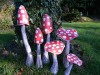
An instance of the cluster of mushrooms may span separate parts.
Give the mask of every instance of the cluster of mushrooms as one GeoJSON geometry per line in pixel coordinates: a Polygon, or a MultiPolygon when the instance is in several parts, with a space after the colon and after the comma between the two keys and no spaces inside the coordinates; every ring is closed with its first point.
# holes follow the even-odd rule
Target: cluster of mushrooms
{"type": "MultiPolygon", "coordinates": [[[[78,37],[78,34],[76,30],[74,29],[69,29],[59,28],[57,31],[57,36],[64,40],[65,42],[66,40],[66,47],[65,45],[62,41],[58,40],[56,40],[50,41],[50,33],[53,31],[52,22],[49,15],[48,14],[44,14],[43,19],[43,31],[40,31],[42,30],[38,27],[37,29],[36,27],[34,42],[35,43],[37,44],[37,51],[36,66],[38,68],[43,68],[43,63],[46,64],[48,64],[50,62],[49,57],[49,56],[48,52],[52,53],[53,64],[52,65],[50,69],[51,73],[55,74],[53,75],[57,74],[58,70],[58,64],[57,55],[61,54],[64,50],[63,58],[63,62],[64,66],[66,69],[64,73],[64,75],[69,75],[72,68],[73,64],[78,64],[76,65],[81,66],[82,64],[82,60],[81,60],[74,54],[70,53],[70,41],[75,38],[78,37]],[[41,44],[42,44],[44,40],[43,39],[43,33],[46,34],[47,34],[47,38],[46,42],[44,46],[44,50],[43,57],[41,57],[41,44]]],[[[20,27],[21,25],[21,30],[23,42],[24,43],[27,54],[26,65],[30,67],[34,62],[33,60],[33,56],[32,53],[31,48],[28,42],[26,33],[25,29],[26,28],[24,27],[29,25],[29,21],[27,12],[24,6],[22,4],[19,8],[18,13],[17,22],[20,27]]]]}

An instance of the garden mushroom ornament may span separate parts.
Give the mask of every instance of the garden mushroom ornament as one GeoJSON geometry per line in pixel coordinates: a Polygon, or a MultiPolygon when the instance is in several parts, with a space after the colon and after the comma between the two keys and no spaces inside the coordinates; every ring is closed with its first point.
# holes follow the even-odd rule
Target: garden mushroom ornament
{"type": "MultiPolygon", "coordinates": [[[[43,30],[44,34],[47,34],[47,37],[46,42],[50,42],[50,33],[53,31],[52,22],[49,15],[48,14],[44,14],[43,19],[43,30]]],[[[45,50],[43,54],[43,59],[42,59],[44,64],[50,63],[49,62],[49,56],[47,51],[45,50]]]]}
{"type": "Polygon", "coordinates": [[[22,4],[19,8],[18,13],[17,22],[20,27],[21,25],[21,30],[23,42],[24,43],[27,54],[26,64],[27,66],[31,66],[33,63],[33,58],[31,48],[28,42],[27,36],[26,33],[25,26],[28,26],[29,25],[29,21],[27,12],[24,6],[22,4]]]}
{"type": "Polygon", "coordinates": [[[66,56],[69,54],[70,50],[70,41],[75,38],[78,37],[78,34],[76,30],[74,29],[69,29],[59,28],[57,31],[57,35],[61,38],[66,41],[66,47],[64,51],[63,62],[65,68],[67,68],[69,66],[69,62],[66,60],[66,56]]]}
{"type": "Polygon", "coordinates": [[[43,42],[43,35],[40,29],[41,28],[37,28],[35,33],[35,37],[34,41],[37,45],[37,57],[36,64],[37,68],[43,68],[41,57],[41,51],[40,46],[43,42]]]}
{"type": "Polygon", "coordinates": [[[62,53],[63,50],[65,46],[63,42],[56,40],[49,42],[46,43],[44,47],[46,47],[44,49],[49,52],[53,54],[53,63],[50,69],[51,73],[55,74],[53,75],[57,74],[58,70],[58,64],[57,55],[62,53]]]}
{"type": "Polygon", "coordinates": [[[79,66],[81,66],[83,64],[82,60],[81,60],[74,54],[68,54],[67,57],[67,59],[70,63],[67,69],[65,70],[64,75],[70,75],[71,70],[73,66],[73,64],[75,64],[79,66]]]}

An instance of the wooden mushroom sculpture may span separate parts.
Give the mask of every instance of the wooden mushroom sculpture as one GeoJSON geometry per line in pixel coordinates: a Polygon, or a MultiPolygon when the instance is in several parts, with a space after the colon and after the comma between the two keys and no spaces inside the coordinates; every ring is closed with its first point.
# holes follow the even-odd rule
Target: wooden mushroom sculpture
{"type": "Polygon", "coordinates": [[[37,57],[36,64],[37,68],[43,68],[41,57],[41,50],[40,46],[43,42],[43,35],[40,29],[41,28],[37,28],[35,33],[35,37],[34,41],[37,45],[37,57]]]}
{"type": "Polygon", "coordinates": [[[19,8],[18,13],[17,22],[20,27],[21,25],[21,30],[23,42],[24,43],[27,54],[26,64],[27,66],[31,66],[33,63],[33,58],[31,48],[28,42],[28,41],[25,29],[26,24],[28,26],[29,25],[29,21],[27,12],[24,6],[22,4],[19,8]]]}
{"type": "Polygon", "coordinates": [[[75,64],[79,66],[81,66],[83,62],[82,63],[82,59],[81,61],[75,54],[68,54],[67,57],[67,59],[70,63],[67,69],[65,70],[64,75],[70,75],[71,70],[73,66],[73,64],[75,64]]]}
{"type": "MultiPolygon", "coordinates": [[[[47,34],[47,38],[46,42],[50,42],[50,33],[53,31],[52,22],[49,15],[48,14],[44,14],[43,19],[43,30],[44,34],[47,34]]],[[[43,54],[43,59],[42,59],[44,64],[50,63],[49,62],[49,56],[47,51],[45,50],[43,54]]]]}
{"type": "Polygon", "coordinates": [[[66,47],[64,51],[63,63],[65,68],[67,68],[69,66],[69,62],[66,60],[66,56],[69,54],[70,50],[70,41],[75,38],[78,37],[78,34],[76,30],[74,29],[69,29],[59,28],[57,31],[57,35],[61,38],[66,41],[66,47]]]}
{"type": "Polygon", "coordinates": [[[63,42],[56,40],[55,41],[47,42],[44,47],[45,47],[45,50],[53,54],[53,63],[50,70],[52,72],[50,73],[57,74],[58,70],[58,64],[57,55],[62,53],[63,50],[65,46],[63,42]]]}

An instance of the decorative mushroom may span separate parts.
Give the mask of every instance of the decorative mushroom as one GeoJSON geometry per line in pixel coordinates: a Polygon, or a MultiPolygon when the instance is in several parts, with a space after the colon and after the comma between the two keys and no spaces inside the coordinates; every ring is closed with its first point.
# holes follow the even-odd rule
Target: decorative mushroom
{"type": "Polygon", "coordinates": [[[56,40],[55,41],[47,42],[44,47],[45,47],[45,50],[53,54],[53,63],[50,70],[52,72],[50,73],[57,74],[58,70],[58,64],[57,55],[62,53],[63,50],[65,46],[63,42],[56,40]]]}
{"type": "Polygon", "coordinates": [[[78,37],[78,34],[76,30],[74,29],[69,29],[67,30],[63,28],[59,28],[57,31],[57,35],[61,38],[66,41],[66,48],[64,52],[63,63],[65,68],[67,68],[69,65],[69,63],[66,59],[66,55],[68,55],[70,51],[70,40],[74,39],[74,38],[78,37]]]}
{"type": "Polygon", "coordinates": [[[33,58],[31,48],[28,42],[28,41],[25,29],[26,24],[28,26],[29,25],[29,21],[27,12],[24,6],[22,4],[19,8],[18,13],[17,22],[20,27],[21,25],[21,30],[23,42],[24,43],[27,54],[26,64],[27,66],[31,66],[33,63],[33,58]]]}
{"type": "Polygon", "coordinates": [[[69,75],[73,66],[73,64],[75,64],[79,66],[81,66],[83,62],[82,63],[82,59],[81,61],[75,54],[68,54],[67,57],[67,59],[70,63],[68,67],[65,71],[64,75],[69,75]]]}
{"type": "Polygon", "coordinates": [[[41,57],[41,53],[40,44],[44,43],[43,42],[43,35],[40,29],[41,28],[37,28],[35,33],[35,37],[34,41],[37,45],[37,57],[36,64],[37,68],[43,68],[41,57]]]}
{"type": "MultiPolygon", "coordinates": [[[[47,38],[46,42],[50,42],[50,33],[53,31],[52,22],[49,15],[48,14],[44,14],[43,19],[43,30],[44,34],[47,34],[47,38]]],[[[45,64],[49,63],[49,56],[47,51],[45,50],[43,54],[43,63],[45,64]]]]}

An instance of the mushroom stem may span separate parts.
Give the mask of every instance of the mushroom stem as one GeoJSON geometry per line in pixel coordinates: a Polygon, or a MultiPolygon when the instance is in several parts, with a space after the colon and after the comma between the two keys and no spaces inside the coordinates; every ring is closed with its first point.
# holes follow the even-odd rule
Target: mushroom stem
{"type": "Polygon", "coordinates": [[[54,73],[52,74],[56,75],[58,71],[58,62],[56,54],[53,54],[53,63],[50,69],[51,73],[54,73]]]}
{"type": "MultiPolygon", "coordinates": [[[[43,62],[44,64],[48,64],[50,61],[49,60],[49,56],[47,51],[45,49],[43,56],[43,62]]],[[[47,38],[46,42],[50,42],[50,34],[51,33],[47,34],[47,38]]]]}
{"type": "Polygon", "coordinates": [[[38,44],[37,47],[37,57],[36,64],[37,68],[43,68],[41,57],[41,55],[40,44],[38,44]]]}
{"type": "Polygon", "coordinates": [[[63,61],[64,66],[66,69],[69,65],[69,61],[67,60],[66,59],[66,58],[70,51],[70,43],[69,39],[66,43],[66,47],[64,51],[66,52],[64,52],[63,61]]]}
{"type": "Polygon", "coordinates": [[[23,44],[24,43],[27,54],[26,64],[29,68],[33,63],[33,58],[30,45],[29,45],[26,33],[25,29],[25,25],[22,25],[21,27],[21,31],[23,40],[23,44]]]}
{"type": "Polygon", "coordinates": [[[69,75],[73,66],[73,63],[70,63],[67,69],[65,70],[64,75],[69,75]]]}

